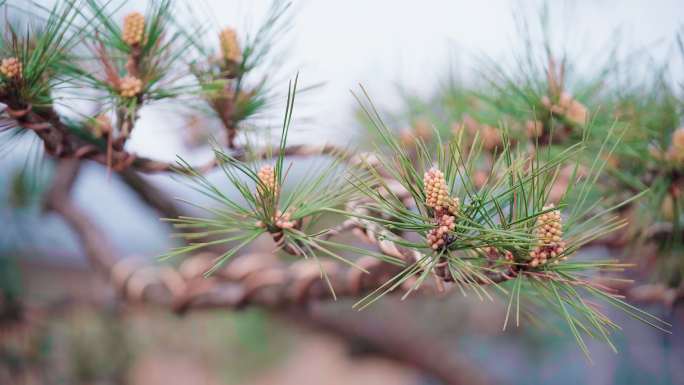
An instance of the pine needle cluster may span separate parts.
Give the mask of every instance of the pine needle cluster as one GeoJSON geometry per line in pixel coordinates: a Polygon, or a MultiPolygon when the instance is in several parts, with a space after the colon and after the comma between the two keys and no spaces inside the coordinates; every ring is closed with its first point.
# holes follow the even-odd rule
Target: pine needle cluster
{"type": "MultiPolygon", "coordinates": [[[[404,298],[431,282],[485,299],[503,298],[507,305],[504,329],[512,319],[534,321],[538,312],[550,311],[562,320],[587,355],[586,336],[612,344],[611,334],[620,328],[602,310],[608,304],[658,329],[667,330],[670,325],[626,303],[617,293],[593,280],[598,273],[620,271],[628,265],[613,261],[586,260],[577,255],[579,249],[627,225],[623,211],[649,215],[636,232],[649,235],[648,226],[667,220],[672,225],[661,246],[683,245],[681,232],[684,153],[681,95],[661,81],[652,81],[647,88],[609,93],[602,86],[617,67],[610,60],[584,82],[574,78],[570,58],[556,55],[546,39],[541,54],[515,60],[519,68],[507,69],[494,61],[484,60],[483,89],[466,89],[453,80],[431,101],[412,100],[407,114],[410,128],[397,132],[389,129],[364,90],[358,100],[373,137],[377,162],[349,165],[342,153],[314,165],[300,181],[287,176],[295,164],[286,165],[285,152],[292,123],[297,80],[290,85],[277,153],[259,154],[248,144],[241,148],[236,136],[247,121],[265,111],[274,94],[268,79],[255,76],[289,27],[289,4],[276,0],[256,33],[221,25],[208,44],[195,37],[206,33],[204,25],[181,29],[170,0],[153,0],[145,12],[132,12],[121,18],[117,12],[121,3],[96,0],[63,0],[27,26],[8,21],[0,39],[0,102],[7,106],[0,130],[51,132],[60,140],[51,150],[76,157],[90,151],[102,151],[110,166],[113,151],[122,152],[145,106],[161,101],[199,100],[224,127],[228,151],[215,143],[214,154],[220,176],[232,187],[232,194],[181,158],[177,170],[186,183],[212,203],[185,202],[203,214],[169,219],[185,243],[163,255],[168,258],[223,246],[208,276],[261,237],[270,237],[281,258],[330,258],[365,272],[353,255],[370,255],[402,269],[354,305],[363,309],[386,294],[403,287],[404,298]],[[336,227],[324,223],[349,220],[404,257],[390,256],[329,239],[336,227]],[[61,91],[67,92],[62,100],[79,101],[72,89],[95,91],[98,111],[76,119],[64,118],[54,108],[61,91]],[[648,205],[638,205],[638,197],[648,195],[648,205]],[[620,190],[620,194],[602,194],[605,188],[620,190]]],[[[680,264],[671,280],[678,285],[684,273],[680,264]]],[[[333,291],[325,269],[320,272],[333,291]]]]}
{"type": "Polygon", "coordinates": [[[606,165],[606,158],[614,149],[611,143],[618,139],[614,130],[605,138],[590,168],[579,174],[589,144],[584,140],[559,152],[544,146],[534,147],[531,152],[512,147],[506,131],[502,128],[502,152],[494,156],[487,180],[476,187],[472,173],[483,155],[481,144],[476,141],[463,148],[463,135],[442,143],[438,132],[433,145],[417,141],[417,154],[412,154],[401,145],[400,138],[387,127],[364,91],[365,99],[359,101],[380,140],[377,146],[381,171],[375,172],[375,184],[356,183],[357,187],[372,201],[367,208],[381,214],[376,217],[362,217],[384,228],[384,238],[416,252],[416,260],[384,285],[356,304],[357,308],[364,308],[386,294],[412,282],[405,295],[419,289],[430,277],[457,286],[463,293],[472,292],[483,298],[493,298],[489,291],[508,299],[508,310],[504,325],[508,324],[513,308],[517,325],[523,317],[532,318],[535,310],[550,309],[562,318],[584,352],[588,355],[584,337],[588,336],[600,339],[612,346],[610,335],[619,328],[599,310],[589,303],[596,300],[623,310],[628,314],[657,328],[667,330],[667,324],[629,305],[608,288],[592,283],[591,277],[601,271],[620,271],[626,266],[616,261],[573,261],[569,258],[585,245],[625,226],[625,221],[614,214],[615,210],[637,199],[639,194],[615,205],[606,199],[589,200],[595,184],[606,165]],[[392,191],[380,175],[389,175],[400,182],[413,200],[408,206],[396,195],[380,194],[377,190],[392,191]],[[568,167],[574,169],[557,206],[547,202],[562,170],[568,167]],[[456,197],[461,198],[452,221],[447,202],[456,201],[456,197]]]}
{"type": "MultiPolygon", "coordinates": [[[[274,0],[262,24],[254,34],[249,34],[245,31],[240,31],[231,26],[223,26],[214,39],[217,44],[207,44],[203,41],[193,39],[193,44],[199,53],[198,58],[191,61],[190,70],[201,88],[200,94],[212,112],[220,121],[225,131],[226,143],[231,148],[236,147],[236,135],[246,121],[259,117],[270,104],[275,94],[271,87],[271,80],[275,74],[275,67],[268,77],[258,77],[254,74],[261,63],[271,61],[274,54],[273,42],[283,40],[290,26],[290,5],[280,0],[274,0]]],[[[203,22],[198,20],[195,34],[203,32],[203,22]]]]}
{"type": "MultiPolygon", "coordinates": [[[[218,257],[214,265],[206,274],[210,275],[219,268],[230,258],[263,235],[270,235],[275,242],[276,249],[293,256],[313,259],[330,258],[358,269],[366,271],[345,255],[350,253],[370,255],[391,263],[402,263],[394,258],[331,240],[325,235],[331,228],[319,228],[323,216],[344,219],[338,213],[357,193],[354,187],[347,182],[351,177],[361,180],[366,180],[361,171],[346,167],[341,156],[337,156],[330,162],[307,172],[308,176],[289,187],[287,177],[290,167],[285,165],[284,152],[292,119],[297,79],[290,89],[278,153],[272,155],[264,166],[259,159],[242,161],[216,148],[215,154],[220,163],[222,174],[239,193],[240,199],[229,196],[207,178],[181,159],[179,163],[181,174],[190,176],[188,183],[195,190],[210,198],[218,207],[214,207],[185,202],[207,213],[208,217],[183,217],[166,219],[179,229],[178,236],[190,242],[171,251],[162,257],[164,258],[190,254],[211,246],[227,244],[232,245],[229,250],[218,257]]],[[[321,270],[322,276],[332,289],[325,271],[321,270]]]]}

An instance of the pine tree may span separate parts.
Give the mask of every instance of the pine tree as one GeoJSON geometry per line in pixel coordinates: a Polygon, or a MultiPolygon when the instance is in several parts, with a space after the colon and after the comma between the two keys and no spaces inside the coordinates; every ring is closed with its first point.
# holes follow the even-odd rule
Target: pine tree
{"type": "MultiPolygon", "coordinates": [[[[94,266],[105,273],[125,299],[170,305],[178,312],[207,307],[240,309],[248,304],[270,308],[348,297],[355,299],[354,309],[365,309],[388,294],[419,299],[463,293],[507,304],[502,326],[531,324],[525,320],[560,320],[588,359],[587,337],[603,341],[615,350],[611,337],[620,329],[603,309],[610,306],[666,333],[672,326],[627,302],[624,287],[613,287],[602,278],[630,266],[624,262],[653,242],[658,246],[655,280],[681,295],[684,266],[676,255],[682,247],[681,200],[684,141],[680,92],[667,85],[662,68],[646,84],[614,89],[600,87],[621,68],[609,62],[591,82],[569,81],[570,60],[546,48],[541,63],[529,59],[511,72],[489,62],[478,90],[453,83],[428,101],[413,99],[408,112],[411,129],[390,128],[364,88],[353,92],[375,145],[372,153],[334,146],[290,145],[299,88],[298,75],[289,84],[277,146],[263,145],[268,129],[259,118],[272,106],[283,105],[267,74],[276,73],[268,64],[274,45],[290,27],[290,5],[275,0],[264,22],[254,33],[223,25],[209,31],[201,19],[189,24],[177,19],[179,5],[168,0],[154,0],[144,13],[133,12],[119,18],[116,4],[94,0],[60,0],[50,9],[33,10],[31,21],[6,19],[0,42],[0,103],[6,106],[1,116],[2,144],[12,146],[11,138],[30,134],[42,143],[46,164],[55,164],[54,177],[44,196],[45,204],[74,230],[94,266]],[[104,232],[75,204],[70,190],[83,163],[102,163],[108,172],[118,174],[166,218],[179,242],[144,273],[110,247],[104,232]],[[139,156],[126,146],[139,124],[142,108],[167,103],[182,105],[195,116],[218,123],[221,132],[206,133],[213,157],[207,164],[196,165],[180,157],[175,164],[139,156]],[[164,192],[150,186],[139,174],[168,173],[210,201],[190,200],[177,207],[164,192]],[[273,239],[275,262],[240,264],[252,244],[263,238],[273,239]],[[583,258],[581,250],[599,244],[609,246],[618,259],[598,260],[583,258]],[[300,179],[288,173],[304,157],[321,159],[300,179]],[[82,112],[77,107],[84,92],[95,96],[96,111],[82,112]],[[207,176],[212,171],[221,176],[221,183],[207,176]],[[162,292],[146,290],[154,284],[165,288],[162,292]],[[366,243],[349,242],[349,233],[366,243]]],[[[24,9],[3,4],[11,15],[24,9]]]]}

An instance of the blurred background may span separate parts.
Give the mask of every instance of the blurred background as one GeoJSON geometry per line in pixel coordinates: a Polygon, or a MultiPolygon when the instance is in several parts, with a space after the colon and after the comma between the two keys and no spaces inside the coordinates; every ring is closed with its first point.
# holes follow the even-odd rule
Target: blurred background
{"type": "MultiPolygon", "coordinates": [[[[14,304],[27,308],[21,321],[0,329],[0,384],[298,384],[442,384],[449,375],[463,383],[568,384],[684,384],[683,307],[652,306],[648,310],[674,325],[671,336],[651,329],[619,314],[611,314],[624,329],[617,339],[618,355],[601,344],[590,344],[593,364],[581,355],[574,339],[554,328],[529,325],[501,331],[506,304],[459,297],[399,301],[394,297],[358,314],[347,300],[317,305],[315,311],[339,321],[335,324],[298,319],[296,315],[258,310],[193,312],[179,317],[163,309],[121,304],[106,281],[92,272],[74,235],[58,218],[41,214],[40,195],[50,171],[48,166],[35,168],[40,175],[28,178],[23,172],[35,159],[41,144],[26,137],[0,158],[0,281],[5,317],[11,317],[14,304]],[[390,354],[397,339],[413,347],[415,355],[428,354],[434,364],[413,365],[390,354]],[[477,373],[477,381],[464,373],[477,373]]],[[[321,84],[303,95],[295,109],[297,121],[292,136],[293,141],[353,145],[366,137],[350,92],[362,83],[383,110],[396,110],[407,93],[427,97],[442,85],[448,73],[472,83],[474,70],[485,55],[507,65],[522,46],[516,34],[516,19],[536,19],[542,2],[493,0],[477,2],[455,1],[293,1],[292,31],[284,39],[287,55],[278,89],[286,89],[286,80],[298,71],[304,84],[321,84]]],[[[621,42],[621,55],[648,55],[660,61],[672,54],[673,38],[684,24],[684,8],[680,1],[586,1],[549,1],[554,33],[553,40],[585,59],[579,66],[591,71],[594,56],[617,40],[621,42]]],[[[77,181],[75,199],[108,234],[122,254],[153,258],[172,246],[165,223],[114,175],[108,177],[102,166],[88,163],[77,181]]],[[[144,109],[142,122],[129,143],[130,150],[154,158],[172,160],[178,153],[192,160],[206,158],[207,153],[197,153],[187,147],[182,135],[161,135],[181,132],[185,121],[171,117],[167,109],[144,109]]],[[[188,1],[188,6],[210,10],[215,23],[245,28],[267,10],[268,2],[239,0],[188,1]]],[[[164,175],[147,178],[176,197],[191,197],[193,193],[164,175]]],[[[132,9],[144,9],[144,1],[131,0],[120,12],[122,16],[132,9]]],[[[281,121],[284,99],[273,108],[273,125],[281,121]]],[[[673,79],[681,81],[684,64],[672,65],[673,79]]],[[[407,124],[398,119],[393,124],[407,124]]]]}

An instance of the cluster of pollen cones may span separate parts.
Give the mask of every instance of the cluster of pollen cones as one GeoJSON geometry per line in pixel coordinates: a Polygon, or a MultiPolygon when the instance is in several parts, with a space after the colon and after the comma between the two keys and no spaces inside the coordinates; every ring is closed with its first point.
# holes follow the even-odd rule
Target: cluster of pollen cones
{"type": "Polygon", "coordinates": [[[436,222],[436,227],[428,232],[427,241],[431,248],[436,250],[445,246],[450,242],[449,233],[455,229],[455,221],[459,206],[459,202],[458,198],[449,196],[447,185],[443,173],[438,169],[433,167],[424,174],[424,184],[426,200],[426,205],[434,210],[436,222]]]}
{"type": "Polygon", "coordinates": [[[145,19],[144,15],[138,12],[133,12],[127,15],[126,15],[124,19],[122,37],[125,43],[131,46],[135,46],[141,44],[143,40],[144,35],[145,19]]]}
{"type": "Polygon", "coordinates": [[[277,184],[275,171],[273,167],[269,165],[263,165],[259,170],[257,175],[262,184],[257,186],[257,190],[258,194],[264,196],[270,193],[274,195],[278,195],[278,184],[277,184]]]}
{"type": "Polygon", "coordinates": [[[142,90],[143,85],[141,80],[133,76],[128,75],[122,78],[119,85],[119,91],[122,97],[134,97],[139,94],[142,90]]]}
{"type": "Polygon", "coordinates": [[[236,63],[240,61],[241,57],[241,52],[239,44],[237,39],[237,35],[235,30],[231,28],[225,28],[220,32],[219,36],[221,52],[224,60],[236,63]]]}
{"type": "MultiPolygon", "coordinates": [[[[145,16],[138,12],[133,12],[125,16],[123,26],[122,38],[126,44],[132,47],[136,47],[143,43],[145,26],[145,16]]],[[[135,97],[141,93],[143,88],[143,83],[141,79],[129,73],[119,81],[118,88],[119,92],[122,97],[129,98],[135,97]]]]}
{"type": "MultiPolygon", "coordinates": [[[[565,250],[565,243],[562,239],[562,222],[560,210],[553,210],[540,215],[537,219],[536,238],[537,236],[537,245],[530,253],[530,260],[529,265],[535,267],[543,265],[553,258],[555,263],[568,257],[562,254],[565,250]]],[[[552,209],[555,205],[551,204],[543,207],[544,210],[552,209]]]]}
{"type": "Polygon", "coordinates": [[[8,58],[2,59],[2,62],[0,64],[0,74],[7,78],[14,79],[18,79],[22,77],[23,69],[21,62],[15,57],[8,58]]]}
{"type": "MultiPolygon", "coordinates": [[[[257,192],[265,203],[269,200],[265,198],[272,195],[267,194],[274,194],[271,196],[278,196],[279,188],[275,171],[273,167],[269,165],[264,165],[257,171],[257,176],[262,184],[257,185],[257,192]]],[[[284,213],[279,210],[277,210],[273,219],[275,226],[281,229],[291,229],[296,227],[297,221],[291,218],[291,213],[286,211],[284,213]]],[[[256,224],[260,227],[265,227],[264,223],[260,222],[256,224]]]]}
{"type": "Polygon", "coordinates": [[[514,261],[514,257],[511,251],[507,250],[501,250],[495,247],[487,246],[482,249],[488,259],[492,260],[502,258],[510,262],[514,261]]]}

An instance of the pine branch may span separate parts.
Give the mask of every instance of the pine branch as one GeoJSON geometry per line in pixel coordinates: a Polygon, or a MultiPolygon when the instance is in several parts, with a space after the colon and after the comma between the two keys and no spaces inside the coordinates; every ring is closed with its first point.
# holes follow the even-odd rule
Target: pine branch
{"type": "MultiPolygon", "coordinates": [[[[271,43],[285,27],[287,7],[277,2],[256,35],[241,39],[230,27],[219,32],[219,57],[176,26],[169,0],[154,1],[147,14],[130,13],[119,26],[108,3],[86,0],[86,12],[69,0],[48,11],[43,30],[9,28],[1,43],[0,102],[7,105],[0,129],[36,133],[49,156],[58,160],[57,178],[47,197],[46,207],[62,216],[77,233],[94,265],[108,274],[126,297],[172,306],[179,311],[200,307],[240,307],[250,304],[268,307],[288,307],[341,296],[364,296],[355,306],[364,309],[386,294],[404,291],[404,298],[415,292],[458,291],[493,300],[493,294],[503,296],[508,303],[504,328],[524,310],[546,309],[563,321],[587,357],[587,335],[613,346],[609,336],[619,328],[587,299],[595,298],[663,331],[670,330],[668,324],[624,302],[620,294],[589,279],[596,271],[620,271],[627,265],[613,261],[570,260],[581,249],[598,243],[624,245],[606,236],[627,226],[618,210],[633,209],[638,198],[651,193],[657,203],[673,205],[672,231],[649,237],[654,242],[665,233],[667,245],[681,241],[681,172],[684,129],[675,129],[680,117],[676,93],[658,88],[647,103],[634,107],[639,114],[655,106],[656,115],[630,120],[648,129],[634,141],[620,118],[597,112],[591,116],[584,103],[601,99],[600,88],[613,68],[611,62],[586,84],[570,82],[571,62],[554,54],[547,40],[543,45],[544,61],[538,64],[533,57],[517,58],[518,71],[512,74],[494,62],[486,76],[488,92],[448,89],[445,98],[453,104],[458,124],[431,128],[428,119],[415,119],[413,131],[397,136],[388,126],[364,89],[357,99],[378,142],[372,154],[357,154],[331,146],[288,146],[287,140],[292,124],[298,79],[290,83],[279,146],[268,148],[241,147],[236,139],[241,123],[257,115],[267,103],[265,80],[248,86],[244,79],[270,51],[271,43]],[[164,254],[164,258],[187,255],[179,270],[164,266],[137,269],[131,260],[120,261],[104,235],[68,196],[82,158],[96,161],[119,173],[148,204],[167,214],[185,244],[164,254]],[[125,148],[144,104],[200,96],[226,130],[228,150],[214,145],[214,160],[195,168],[180,158],[176,165],[136,156],[125,148]],[[170,172],[188,177],[191,188],[212,200],[213,205],[188,204],[202,210],[201,216],[188,216],[134,172],[170,172]],[[60,116],[51,96],[65,85],[85,85],[106,95],[97,115],[75,120],[60,116]],[[300,260],[288,265],[274,259],[265,264],[240,255],[260,236],[270,236],[280,250],[300,260]],[[286,157],[326,155],[327,162],[317,162],[300,181],[291,182],[286,157]],[[625,173],[612,166],[624,147],[637,166],[625,173]],[[335,241],[333,237],[350,232],[373,246],[373,250],[335,241]],[[204,175],[217,169],[238,195],[237,199],[204,175]],[[92,58],[76,56],[79,33],[86,30],[92,58]],[[606,196],[601,187],[617,185],[637,195],[606,196]],[[191,47],[202,57],[187,63],[184,57],[191,47]],[[188,63],[194,81],[183,71],[188,63]],[[608,167],[616,180],[603,176],[608,167]],[[86,69],[91,60],[99,71],[86,69]],[[320,225],[333,216],[334,225],[320,225]]],[[[624,100],[609,100],[620,107],[624,100]]]]}

